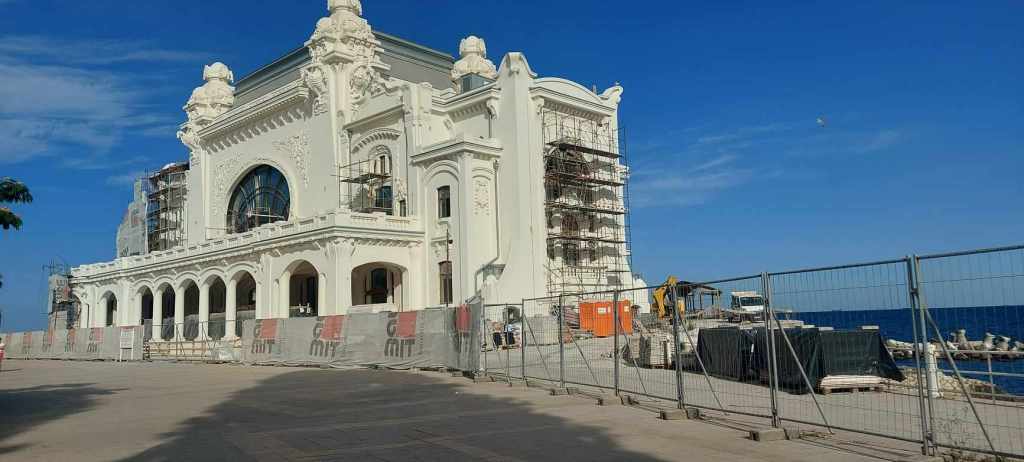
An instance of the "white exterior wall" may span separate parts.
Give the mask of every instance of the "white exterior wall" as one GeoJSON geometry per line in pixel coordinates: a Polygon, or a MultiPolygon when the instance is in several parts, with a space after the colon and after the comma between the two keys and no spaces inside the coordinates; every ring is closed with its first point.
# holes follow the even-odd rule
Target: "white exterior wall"
{"type": "MultiPolygon", "coordinates": [[[[140,324],[142,294],[222,279],[227,284],[244,271],[257,281],[257,318],[288,317],[288,306],[281,290],[284,279],[300,262],[308,262],[318,271],[320,315],[342,314],[361,302],[361,271],[376,263],[400,270],[400,290],[391,301],[401,310],[419,309],[440,304],[439,263],[451,255],[455,304],[479,294],[492,301],[511,301],[547,295],[547,232],[544,202],[544,168],[540,110],[556,107],[616,125],[620,86],[599,95],[563,79],[538,79],[521,53],[505,55],[494,83],[465,93],[435,89],[428,84],[381,77],[387,69],[362,42],[348,38],[364,32],[351,6],[335,6],[331,17],[321,20],[310,43],[312,59],[300,79],[239,106],[223,91],[231,73],[222,65],[209,66],[207,82],[186,106],[190,116],[179,135],[191,151],[187,213],[188,245],[170,250],[74,268],[74,290],[84,304],[83,323],[98,327],[104,322],[102,300],[112,294],[118,298],[118,325],[140,324]],[[249,170],[264,164],[276,168],[287,178],[291,202],[288,221],[269,224],[242,234],[227,233],[226,213],[233,189],[249,170]],[[340,167],[384,151],[391,155],[396,207],[399,199],[407,200],[408,217],[355,213],[347,205],[346,184],[339,181],[340,167]],[[450,186],[452,217],[437,217],[437,187],[450,186]],[[338,35],[332,25],[354,21],[357,28],[338,35]]],[[[162,306],[163,317],[170,318],[175,306],[162,306]]]]}

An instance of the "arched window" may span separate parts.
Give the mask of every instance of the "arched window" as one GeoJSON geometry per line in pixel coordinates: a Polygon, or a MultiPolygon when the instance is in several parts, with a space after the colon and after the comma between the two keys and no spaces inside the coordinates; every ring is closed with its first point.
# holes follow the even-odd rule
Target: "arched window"
{"type": "Polygon", "coordinates": [[[393,187],[391,182],[392,168],[392,162],[390,151],[386,148],[382,146],[378,146],[373,152],[371,156],[372,164],[372,170],[376,177],[377,181],[373,187],[373,208],[383,210],[389,215],[393,214],[393,187]]]}
{"type": "Polygon", "coordinates": [[[386,150],[378,150],[373,162],[373,172],[382,175],[391,175],[392,165],[390,155],[386,150]]]}
{"type": "Polygon", "coordinates": [[[230,232],[241,233],[269,223],[289,220],[290,198],[287,180],[281,172],[269,165],[261,165],[250,171],[241,181],[232,193],[227,214],[227,224],[230,232]]]}

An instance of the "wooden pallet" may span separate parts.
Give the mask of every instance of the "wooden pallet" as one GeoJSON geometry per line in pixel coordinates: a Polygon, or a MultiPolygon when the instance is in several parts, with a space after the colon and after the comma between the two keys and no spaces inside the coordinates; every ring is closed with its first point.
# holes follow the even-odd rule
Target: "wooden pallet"
{"type": "Polygon", "coordinates": [[[818,394],[827,395],[834,393],[848,393],[871,392],[881,392],[885,388],[881,385],[872,385],[866,386],[840,386],[818,387],[818,394]]]}

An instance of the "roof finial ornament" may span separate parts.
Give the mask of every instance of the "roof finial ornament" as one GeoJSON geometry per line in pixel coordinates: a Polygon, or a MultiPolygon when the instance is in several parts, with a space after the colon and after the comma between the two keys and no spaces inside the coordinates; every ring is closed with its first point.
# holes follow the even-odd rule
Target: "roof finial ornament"
{"type": "Polygon", "coordinates": [[[231,85],[234,79],[232,71],[221,62],[216,62],[210,65],[204,66],[203,77],[205,83],[194,90],[184,109],[188,116],[188,122],[201,125],[205,125],[229,110],[234,104],[234,89],[231,85]]]}
{"type": "Polygon", "coordinates": [[[362,8],[360,0],[328,0],[328,10],[332,15],[336,12],[342,10],[346,10],[351,12],[358,16],[362,16],[362,8]]]}
{"type": "Polygon", "coordinates": [[[472,35],[461,40],[459,48],[461,59],[454,64],[451,74],[452,80],[457,80],[462,77],[469,74],[477,74],[489,79],[496,79],[498,75],[497,71],[493,62],[487,59],[486,45],[484,40],[478,37],[472,35]]]}

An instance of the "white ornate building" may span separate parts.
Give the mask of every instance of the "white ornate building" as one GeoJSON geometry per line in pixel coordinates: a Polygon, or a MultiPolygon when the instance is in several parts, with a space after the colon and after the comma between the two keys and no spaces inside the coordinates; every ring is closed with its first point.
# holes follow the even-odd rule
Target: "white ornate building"
{"type": "Polygon", "coordinates": [[[231,70],[220,62],[204,67],[204,84],[194,91],[184,108],[188,118],[177,135],[190,151],[183,233],[186,243],[175,248],[73,268],[72,291],[81,304],[81,326],[185,323],[185,319],[224,319],[229,339],[243,312],[258,318],[342,314],[354,309],[409,310],[458,302],[480,294],[490,301],[512,301],[559,292],[635,286],[629,266],[623,193],[627,172],[619,156],[617,110],[623,89],[617,85],[599,93],[562,78],[538,78],[522,53],[508,53],[497,68],[487,57],[484,41],[471,35],[460,43],[460,59],[371,30],[359,0],[329,0],[329,16],[319,20],[306,45],[235,83],[231,70]]]}

